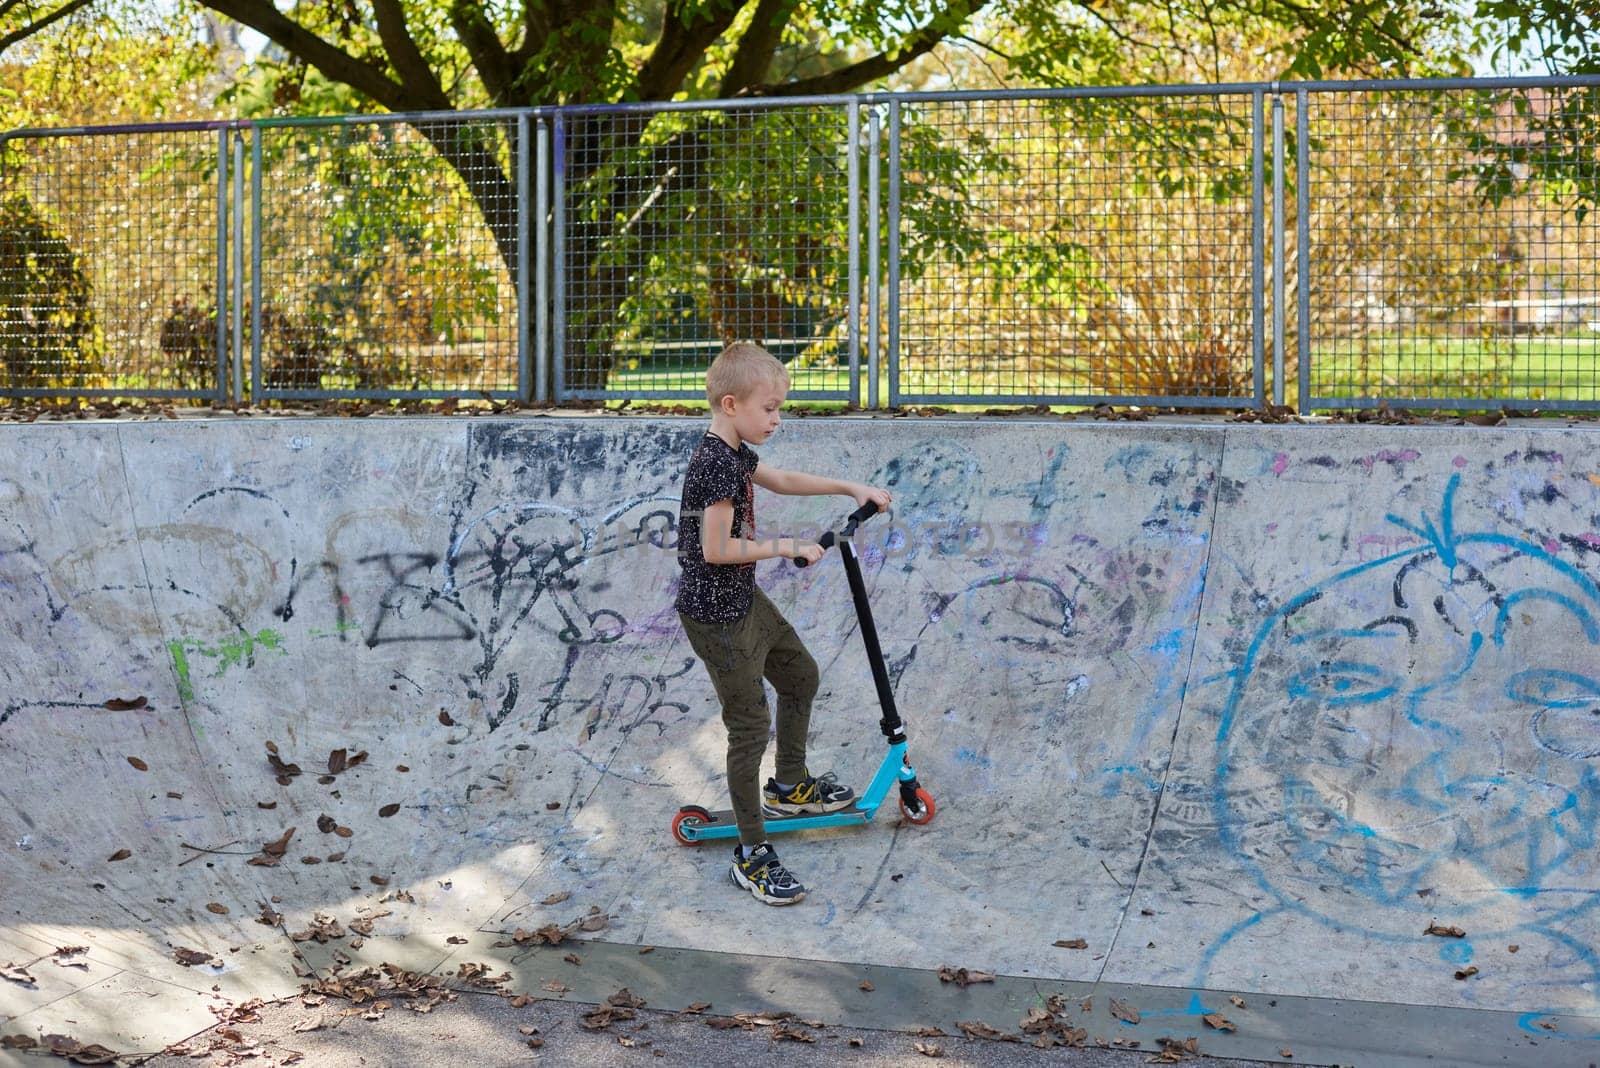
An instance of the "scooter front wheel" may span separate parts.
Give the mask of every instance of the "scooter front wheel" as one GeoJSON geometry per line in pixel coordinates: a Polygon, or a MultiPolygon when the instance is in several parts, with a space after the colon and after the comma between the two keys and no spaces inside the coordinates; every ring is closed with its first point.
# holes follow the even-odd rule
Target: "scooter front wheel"
{"type": "Polygon", "coordinates": [[[684,827],[698,827],[710,822],[710,812],[698,806],[684,806],[674,817],[671,824],[671,830],[674,837],[680,844],[691,846],[700,844],[699,840],[688,837],[684,832],[684,827]]]}
{"type": "Polygon", "coordinates": [[[912,824],[925,825],[932,820],[936,812],[936,806],[933,798],[926,789],[919,787],[914,791],[918,808],[914,810],[908,805],[903,795],[900,800],[900,809],[905,819],[912,824]]]}

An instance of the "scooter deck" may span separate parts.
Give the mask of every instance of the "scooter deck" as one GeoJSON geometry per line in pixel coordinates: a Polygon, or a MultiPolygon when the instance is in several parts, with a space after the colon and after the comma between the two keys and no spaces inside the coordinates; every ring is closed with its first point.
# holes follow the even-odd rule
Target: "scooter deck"
{"type": "MultiPolygon", "coordinates": [[[[775,814],[763,810],[763,821],[769,828],[804,829],[794,825],[801,824],[816,827],[838,826],[865,823],[872,820],[877,808],[863,808],[856,802],[846,808],[826,813],[775,814]]],[[[730,834],[737,835],[735,816],[731,809],[709,811],[708,816],[695,827],[699,837],[718,837],[730,834]]]]}

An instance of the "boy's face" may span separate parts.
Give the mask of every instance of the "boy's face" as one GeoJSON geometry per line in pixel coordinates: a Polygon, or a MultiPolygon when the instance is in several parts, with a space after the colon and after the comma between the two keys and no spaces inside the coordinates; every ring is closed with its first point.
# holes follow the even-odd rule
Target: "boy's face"
{"type": "Polygon", "coordinates": [[[724,399],[725,410],[730,407],[734,425],[742,441],[757,445],[765,442],[777,429],[781,420],[781,409],[787,393],[787,386],[781,382],[772,382],[760,385],[743,398],[737,399],[730,397],[724,399]]]}

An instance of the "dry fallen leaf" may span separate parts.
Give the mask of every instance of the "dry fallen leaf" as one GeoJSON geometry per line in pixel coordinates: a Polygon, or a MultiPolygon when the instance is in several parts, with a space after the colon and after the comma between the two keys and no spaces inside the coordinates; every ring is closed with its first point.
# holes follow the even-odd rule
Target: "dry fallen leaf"
{"type": "Polygon", "coordinates": [[[863,991],[870,992],[874,991],[875,989],[874,985],[868,980],[863,980],[859,985],[859,989],[863,991]]]}
{"type": "Polygon", "coordinates": [[[562,994],[570,992],[570,988],[555,980],[550,980],[542,984],[542,989],[553,993],[562,994]]]}
{"type": "Polygon", "coordinates": [[[441,709],[438,715],[438,719],[441,724],[447,727],[456,725],[456,721],[451,717],[447,710],[441,709]]]}
{"type": "Polygon", "coordinates": [[[581,959],[574,953],[570,952],[564,955],[563,960],[576,966],[581,966],[581,959]]]}
{"type": "Polygon", "coordinates": [[[976,983],[994,982],[995,974],[974,969],[960,968],[954,968],[947,966],[941,966],[938,970],[939,979],[943,982],[954,982],[963,987],[976,983]]]}
{"type": "Polygon", "coordinates": [[[131,699],[112,698],[105,701],[103,707],[112,711],[120,711],[141,710],[148,706],[148,699],[142,695],[131,699]]]}
{"type": "Polygon", "coordinates": [[[1508,945],[1508,952],[1513,953],[1517,953],[1521,947],[1517,944],[1508,945]]]}
{"type": "Polygon", "coordinates": [[[1053,943],[1054,947],[1073,949],[1087,949],[1087,941],[1081,938],[1067,940],[1058,940],[1053,943]]]}
{"type": "Polygon", "coordinates": [[[185,967],[211,963],[213,959],[210,954],[201,951],[177,947],[174,951],[174,959],[185,967]]]}
{"type": "Polygon", "coordinates": [[[701,1013],[712,1006],[712,1003],[706,1002],[694,1002],[683,1010],[683,1014],[694,1014],[701,1013]]]}
{"type": "Polygon", "coordinates": [[[546,906],[560,903],[566,900],[571,896],[569,891],[558,891],[549,895],[541,901],[541,904],[546,906]]]}
{"type": "Polygon", "coordinates": [[[1292,1059],[1294,1055],[1292,1049],[1288,1048],[1280,1048],[1279,1055],[1287,1059],[1292,1059]]]}
{"type": "Polygon", "coordinates": [[[510,999],[510,1003],[513,1008],[522,1008],[528,1005],[532,1000],[530,996],[526,995],[518,995],[510,999]]]}
{"type": "Polygon", "coordinates": [[[36,984],[36,979],[29,974],[24,966],[7,963],[0,966],[0,978],[21,984],[31,986],[36,984]]]}
{"type": "Polygon", "coordinates": [[[206,905],[207,911],[217,915],[225,915],[229,914],[229,910],[225,905],[215,902],[211,902],[206,905]]]}
{"type": "Polygon", "coordinates": [[[1431,923],[1425,930],[1423,934],[1441,937],[1464,938],[1466,933],[1460,926],[1444,926],[1435,923],[1431,923]]]}
{"type": "Polygon", "coordinates": [[[1454,973],[1455,980],[1465,980],[1479,973],[1479,969],[1475,966],[1469,966],[1454,973]]]}
{"type": "Polygon", "coordinates": [[[401,806],[397,803],[391,803],[380,808],[378,813],[380,817],[387,818],[397,814],[401,806]]]}
{"type": "Polygon", "coordinates": [[[1207,1026],[1219,1031],[1232,1032],[1237,1030],[1236,1025],[1216,1012],[1202,1016],[1203,1021],[1207,1026]]]}
{"type": "Polygon", "coordinates": [[[124,848],[117,851],[107,858],[107,862],[116,862],[128,859],[132,855],[130,850],[124,848]]]}
{"type": "Polygon", "coordinates": [[[137,770],[144,772],[149,770],[148,764],[143,759],[133,756],[126,757],[128,763],[137,770]]]}
{"type": "Polygon", "coordinates": [[[1115,1018],[1131,1024],[1139,1024],[1141,1017],[1138,1009],[1122,999],[1112,998],[1110,1002],[1110,1012],[1115,1018]]]}
{"type": "Polygon", "coordinates": [[[945,1055],[942,1047],[933,1043],[925,1043],[919,1042],[914,1044],[914,1049],[925,1056],[932,1058],[941,1058],[945,1055]]]}

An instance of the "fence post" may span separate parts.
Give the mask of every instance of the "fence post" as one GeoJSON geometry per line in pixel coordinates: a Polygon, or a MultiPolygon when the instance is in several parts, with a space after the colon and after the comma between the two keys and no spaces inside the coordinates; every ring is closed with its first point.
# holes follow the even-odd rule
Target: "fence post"
{"type": "Polygon", "coordinates": [[[869,205],[868,218],[868,235],[865,246],[868,259],[869,292],[867,332],[868,336],[868,376],[867,407],[874,409],[879,408],[880,314],[880,266],[879,262],[880,204],[879,181],[880,172],[879,147],[881,132],[881,122],[878,108],[874,105],[869,109],[868,156],[869,205]]]}
{"type": "Polygon", "coordinates": [[[251,401],[256,404],[261,403],[262,355],[262,271],[263,245],[262,233],[263,165],[263,131],[252,125],[251,210],[251,401]]]}
{"type": "MultiPolygon", "coordinates": [[[[1253,395],[1258,408],[1265,403],[1264,293],[1264,210],[1263,173],[1264,165],[1263,136],[1263,91],[1258,88],[1252,92],[1252,202],[1252,236],[1251,240],[1252,290],[1251,298],[1252,338],[1253,395]]],[[[1275,396],[1280,379],[1274,378],[1275,396]]]]}
{"type": "Polygon", "coordinates": [[[1285,358],[1286,286],[1284,194],[1284,179],[1285,153],[1283,96],[1276,81],[1272,86],[1273,186],[1272,194],[1273,242],[1272,262],[1273,266],[1273,403],[1282,406],[1285,398],[1285,358]]]}
{"type": "Polygon", "coordinates": [[[549,266],[552,255],[548,222],[550,198],[550,132],[548,120],[541,116],[536,126],[536,190],[535,195],[537,264],[535,270],[535,357],[534,402],[546,403],[550,398],[550,299],[549,266]]]}
{"type": "Polygon", "coordinates": [[[517,135],[515,164],[516,173],[517,223],[517,272],[516,283],[517,319],[518,383],[517,396],[520,401],[528,401],[533,392],[531,381],[530,322],[533,311],[529,303],[529,273],[531,258],[529,238],[532,229],[529,184],[530,151],[529,145],[531,121],[529,112],[524,111],[517,115],[516,123],[517,135]]]}
{"type": "Polygon", "coordinates": [[[847,159],[848,191],[848,327],[849,377],[848,404],[852,407],[860,407],[860,301],[861,293],[860,158],[861,154],[860,131],[860,103],[853,98],[847,105],[847,136],[849,147],[847,159]]]}
{"type": "Polygon", "coordinates": [[[889,102],[888,123],[888,249],[888,406],[894,409],[900,405],[899,391],[900,261],[901,164],[900,153],[901,117],[900,100],[894,98],[889,102]]]}
{"type": "Polygon", "coordinates": [[[232,368],[230,397],[235,404],[242,402],[243,349],[243,294],[245,222],[244,200],[244,143],[242,131],[234,130],[233,135],[233,188],[232,207],[233,221],[231,326],[232,332],[232,368]]]}
{"type": "Polygon", "coordinates": [[[224,403],[227,394],[228,356],[229,343],[228,324],[229,176],[229,157],[228,130],[225,126],[217,130],[217,188],[215,326],[216,356],[216,381],[212,396],[215,403],[224,403]]]}
{"type": "Polygon", "coordinates": [[[1308,92],[1302,88],[1296,90],[1297,244],[1297,301],[1298,307],[1297,352],[1299,394],[1297,408],[1302,414],[1308,410],[1311,391],[1311,367],[1313,356],[1310,343],[1311,321],[1309,295],[1312,280],[1310,274],[1309,177],[1308,92]]]}

